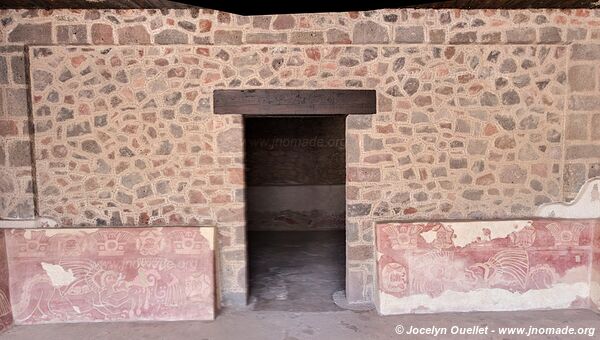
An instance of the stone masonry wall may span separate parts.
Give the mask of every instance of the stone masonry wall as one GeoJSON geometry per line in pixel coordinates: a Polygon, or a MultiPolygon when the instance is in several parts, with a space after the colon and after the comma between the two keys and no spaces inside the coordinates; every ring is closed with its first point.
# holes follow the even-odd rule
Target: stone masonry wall
{"type": "MultiPolygon", "coordinates": [[[[17,11],[0,11],[0,41],[4,49],[17,49],[28,44],[32,95],[32,119],[35,123],[35,161],[38,212],[60,219],[63,224],[90,225],[210,223],[219,226],[221,288],[225,302],[242,300],[245,295],[245,264],[242,125],[240,116],[213,116],[210,97],[214,88],[361,88],[378,90],[378,110],[374,116],[347,116],[347,294],[351,301],[371,300],[373,277],[373,221],[383,220],[528,217],[537,205],[570,197],[580,179],[593,175],[598,161],[595,132],[600,130],[592,109],[598,87],[581,80],[585,70],[571,68],[575,63],[594,68],[593,61],[600,49],[593,41],[600,38],[600,11],[579,10],[475,11],[441,10],[389,10],[347,13],[245,17],[205,10],[143,11],[17,11]],[[581,141],[563,137],[578,114],[585,116],[589,133],[581,141]]],[[[6,205],[16,206],[26,195],[8,196],[6,205]]]]}

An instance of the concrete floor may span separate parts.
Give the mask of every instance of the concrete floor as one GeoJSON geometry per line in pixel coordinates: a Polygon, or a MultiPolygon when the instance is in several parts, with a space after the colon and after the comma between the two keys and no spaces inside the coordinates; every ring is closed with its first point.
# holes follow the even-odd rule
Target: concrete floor
{"type": "Polygon", "coordinates": [[[333,303],[332,296],[334,292],[345,289],[345,232],[341,231],[270,231],[248,232],[249,249],[251,309],[258,311],[322,312],[327,311],[337,311],[342,310],[333,303]]]}
{"type": "Polygon", "coordinates": [[[268,311],[222,311],[214,322],[145,322],[43,325],[14,327],[0,336],[1,340],[96,340],[100,339],[121,340],[143,339],[148,340],[189,339],[258,340],[341,339],[345,340],[362,339],[487,339],[600,339],[600,315],[587,310],[559,310],[553,311],[430,314],[382,317],[373,312],[355,312],[349,311],[304,313],[268,311]],[[455,326],[468,327],[476,325],[489,326],[491,330],[500,327],[562,327],[566,326],[579,327],[597,327],[594,337],[584,336],[501,336],[497,334],[470,336],[459,335],[438,337],[399,335],[395,333],[395,327],[400,324],[406,327],[450,327],[455,326]]]}

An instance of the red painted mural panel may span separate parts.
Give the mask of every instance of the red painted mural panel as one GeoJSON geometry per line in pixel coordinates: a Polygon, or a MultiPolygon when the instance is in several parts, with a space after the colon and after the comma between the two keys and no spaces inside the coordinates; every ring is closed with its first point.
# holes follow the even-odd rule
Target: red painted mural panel
{"type": "Polygon", "coordinates": [[[592,241],[597,222],[593,220],[569,220],[535,219],[537,220],[448,222],[383,223],[377,225],[378,308],[382,314],[392,314],[426,311],[431,312],[481,310],[498,310],[587,307],[590,294],[589,269],[592,258],[592,241]]]}
{"type": "Polygon", "coordinates": [[[10,303],[9,286],[9,275],[7,263],[6,254],[5,241],[4,230],[0,229],[0,332],[5,330],[13,324],[13,320],[10,303]]]}
{"type": "Polygon", "coordinates": [[[214,228],[186,227],[157,228],[54,229],[12,229],[7,235],[8,256],[11,275],[10,284],[15,321],[19,324],[96,321],[155,320],[205,320],[214,318],[214,228]]]}

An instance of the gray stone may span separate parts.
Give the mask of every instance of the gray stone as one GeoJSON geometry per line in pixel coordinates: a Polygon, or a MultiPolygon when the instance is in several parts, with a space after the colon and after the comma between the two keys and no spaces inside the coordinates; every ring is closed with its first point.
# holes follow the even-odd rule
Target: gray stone
{"type": "Polygon", "coordinates": [[[287,42],[287,33],[248,33],[246,36],[246,43],[253,44],[266,44],[283,43],[287,42]]]}
{"type": "Polygon", "coordinates": [[[421,112],[416,111],[411,113],[411,123],[414,124],[421,123],[425,123],[430,121],[429,116],[422,112],[421,112]]]}
{"type": "Polygon", "coordinates": [[[574,65],[569,68],[568,73],[568,81],[570,89],[575,92],[588,91],[593,91],[596,86],[596,77],[594,76],[596,73],[594,65],[574,65]]]}
{"type": "Polygon", "coordinates": [[[83,151],[90,152],[88,153],[98,154],[102,152],[102,149],[100,145],[94,140],[86,140],[82,142],[81,146],[83,151]]]}
{"type": "Polygon", "coordinates": [[[326,34],[327,38],[327,42],[330,44],[349,44],[352,42],[347,32],[337,29],[334,28],[332,29],[327,30],[326,34]]]}
{"type": "Polygon", "coordinates": [[[372,126],[372,117],[369,115],[348,115],[347,120],[347,129],[352,129],[359,130],[370,129],[372,126]]]}
{"type": "Polygon", "coordinates": [[[539,123],[539,118],[532,115],[528,115],[522,119],[519,123],[519,129],[524,130],[528,130],[535,129],[538,127],[539,123]]]}
{"type": "Polygon", "coordinates": [[[477,41],[477,33],[475,32],[458,32],[460,33],[456,33],[451,37],[450,38],[449,43],[452,44],[471,44],[477,41]]]}
{"type": "MultiPolygon", "coordinates": [[[[72,73],[67,69],[65,68],[61,73],[59,77],[59,81],[63,82],[67,81],[73,77],[72,73]]],[[[58,95],[59,94],[53,91],[55,93],[57,97],[58,95]]]]}
{"type": "Polygon", "coordinates": [[[6,59],[4,56],[0,56],[0,84],[8,84],[8,67],[6,59]]]}
{"type": "Polygon", "coordinates": [[[187,34],[175,29],[166,29],[155,35],[154,38],[155,43],[160,44],[188,44],[188,36],[187,34]]]}
{"type": "Polygon", "coordinates": [[[586,60],[595,61],[600,59],[600,45],[596,44],[573,44],[571,48],[572,53],[571,54],[571,60],[586,60]]]}
{"type": "Polygon", "coordinates": [[[502,167],[500,173],[500,182],[507,184],[524,184],[527,178],[527,171],[516,164],[508,165],[502,167]]]}
{"type": "Polygon", "coordinates": [[[594,140],[600,140],[600,114],[596,114],[592,115],[591,122],[591,139],[594,140]]]}
{"type": "Polygon", "coordinates": [[[87,43],[87,32],[86,25],[61,25],[57,27],[57,42],[60,44],[83,44],[87,43]]]}
{"type": "Polygon", "coordinates": [[[480,104],[483,106],[497,106],[499,102],[498,97],[493,93],[486,91],[487,92],[483,92],[480,98],[480,104]]]}
{"type": "Polygon", "coordinates": [[[121,179],[121,184],[126,187],[130,189],[131,189],[138,184],[143,182],[144,178],[140,173],[136,172],[123,176],[121,179]]]}
{"type": "Polygon", "coordinates": [[[367,135],[366,134],[363,138],[363,146],[365,151],[373,151],[382,150],[383,148],[383,143],[382,139],[374,138],[371,137],[367,135]]]}
{"type": "Polygon", "coordinates": [[[353,32],[353,36],[352,40],[354,44],[374,44],[389,43],[389,34],[387,28],[372,21],[368,21],[355,24],[353,32]]]}
{"type": "Polygon", "coordinates": [[[515,139],[511,136],[508,135],[504,135],[497,138],[496,139],[494,144],[496,148],[504,150],[505,149],[512,149],[516,147],[516,143],[515,139]]]}
{"type": "Polygon", "coordinates": [[[449,162],[450,166],[450,169],[460,169],[467,168],[468,162],[466,158],[462,158],[458,159],[451,158],[449,162]]]}
{"type": "Polygon", "coordinates": [[[156,152],[156,155],[167,155],[171,154],[172,148],[173,150],[173,145],[170,141],[166,140],[165,140],[161,142],[159,148],[156,152]]]}
{"type": "Polygon", "coordinates": [[[56,121],[60,122],[63,121],[67,120],[72,119],[74,118],[74,114],[73,110],[62,107],[57,114],[56,121]]]}
{"type": "Polygon", "coordinates": [[[467,190],[466,190],[462,193],[462,197],[469,200],[476,201],[480,200],[482,197],[484,193],[484,191],[483,190],[469,189],[467,190]]]}
{"type": "Polygon", "coordinates": [[[119,28],[117,32],[118,34],[118,40],[119,44],[124,45],[149,44],[150,44],[150,36],[148,32],[144,26],[140,25],[131,26],[119,28]]]}
{"type": "Polygon", "coordinates": [[[164,95],[164,99],[165,105],[167,105],[171,106],[175,105],[180,101],[182,97],[182,93],[180,92],[175,92],[171,93],[164,95]]]}
{"type": "Polygon", "coordinates": [[[243,134],[241,128],[231,128],[219,133],[217,136],[217,148],[219,152],[242,152],[243,144],[243,134]]]}
{"type": "Polygon", "coordinates": [[[27,116],[28,112],[27,103],[27,93],[26,89],[18,88],[7,88],[5,94],[6,94],[5,101],[5,111],[8,115],[17,116],[27,116]]]}
{"type": "Polygon", "coordinates": [[[600,96],[596,95],[573,95],[569,97],[568,103],[568,107],[570,110],[585,111],[596,111],[600,106],[600,96]]]}
{"type": "Polygon", "coordinates": [[[539,158],[538,154],[536,150],[532,145],[528,144],[519,149],[518,154],[518,159],[521,161],[531,161],[536,160],[539,158]]]}
{"type": "Polygon", "coordinates": [[[405,82],[403,86],[403,88],[408,95],[411,96],[417,92],[419,88],[420,84],[418,79],[414,78],[408,78],[405,82]]]}
{"type": "Polygon", "coordinates": [[[395,43],[422,43],[424,40],[424,30],[423,26],[418,26],[404,27],[400,26],[396,28],[395,35],[395,43]]]}
{"type": "Polygon", "coordinates": [[[120,203],[127,204],[131,204],[133,200],[133,196],[122,192],[120,191],[118,191],[116,195],[116,200],[120,203]]]}
{"type": "Polygon", "coordinates": [[[140,199],[148,197],[152,195],[153,193],[152,188],[150,184],[146,184],[137,188],[136,193],[137,198],[140,199]]]}
{"type": "Polygon", "coordinates": [[[302,32],[294,31],[291,35],[290,42],[293,44],[320,44],[324,43],[324,39],[323,32],[319,32],[315,31],[311,32],[302,32]]]}
{"type": "Polygon", "coordinates": [[[495,117],[496,121],[500,124],[503,129],[510,131],[510,130],[514,130],[516,126],[516,124],[513,118],[508,116],[496,115],[495,117]]]}
{"type": "Polygon", "coordinates": [[[515,90],[510,90],[502,94],[502,103],[505,105],[515,105],[519,103],[520,103],[520,98],[518,94],[515,90]]]}
{"type": "Polygon", "coordinates": [[[215,44],[230,45],[242,45],[242,31],[236,30],[229,31],[227,30],[216,30],[214,33],[214,38],[215,44]]]}
{"type": "Polygon", "coordinates": [[[13,81],[17,84],[26,84],[24,56],[12,56],[11,59],[11,68],[13,77],[13,81]]]}
{"type": "Polygon", "coordinates": [[[91,133],[91,127],[88,121],[80,123],[79,123],[71,125],[67,127],[67,137],[75,137],[91,133]]]}
{"type": "Polygon", "coordinates": [[[551,44],[558,43],[562,41],[562,31],[560,28],[554,27],[541,27],[539,30],[539,37],[540,43],[549,44],[551,44]]]}
{"type": "Polygon", "coordinates": [[[535,42],[536,38],[536,32],[534,28],[517,28],[506,31],[507,43],[512,44],[530,44],[535,42]]]}
{"type": "Polygon", "coordinates": [[[52,44],[52,39],[51,35],[52,31],[51,24],[49,23],[44,23],[42,24],[19,24],[12,30],[8,36],[8,42],[17,42],[31,44],[52,44]]]}
{"type": "Polygon", "coordinates": [[[512,73],[516,72],[517,68],[517,64],[516,63],[513,59],[509,58],[510,59],[505,59],[500,66],[500,72],[503,73],[512,73]]]}
{"type": "Polygon", "coordinates": [[[13,167],[30,166],[32,165],[30,141],[23,141],[17,140],[11,142],[8,148],[9,164],[13,167]]]}
{"type": "Polygon", "coordinates": [[[573,194],[577,193],[587,178],[585,172],[586,172],[586,168],[584,164],[574,163],[576,164],[567,163],[565,166],[563,174],[563,188],[565,192],[573,194]]]}
{"type": "Polygon", "coordinates": [[[469,140],[467,146],[467,153],[471,155],[484,155],[486,152],[488,145],[488,141],[484,140],[476,140],[472,139],[474,140],[469,140]]]}
{"type": "Polygon", "coordinates": [[[53,81],[53,76],[51,73],[41,70],[34,70],[33,73],[32,78],[33,82],[33,86],[36,91],[44,91],[47,86],[53,81]]]}
{"type": "Polygon", "coordinates": [[[371,204],[369,203],[358,203],[354,204],[347,204],[347,217],[367,216],[370,214],[371,208],[371,204]]]}
{"type": "Polygon", "coordinates": [[[567,39],[566,37],[567,42],[579,41],[580,40],[585,40],[585,39],[587,35],[587,30],[588,29],[580,27],[582,28],[569,28],[567,31],[567,39]]]}
{"type": "Polygon", "coordinates": [[[573,159],[596,159],[600,158],[600,146],[593,144],[586,144],[584,145],[571,145],[567,146],[566,155],[566,159],[572,160],[573,159]]]}

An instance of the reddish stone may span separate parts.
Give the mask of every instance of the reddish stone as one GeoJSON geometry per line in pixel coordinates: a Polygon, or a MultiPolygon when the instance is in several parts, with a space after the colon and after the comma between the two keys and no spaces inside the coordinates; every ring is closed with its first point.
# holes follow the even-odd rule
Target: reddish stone
{"type": "Polygon", "coordinates": [[[11,120],[0,120],[0,136],[13,136],[18,135],[18,128],[15,122],[11,120]]]}
{"type": "Polygon", "coordinates": [[[192,204],[200,204],[207,203],[207,201],[203,193],[203,192],[196,190],[190,190],[189,195],[189,202],[192,204]]]}
{"type": "Polygon", "coordinates": [[[207,19],[201,19],[199,22],[198,31],[201,33],[209,32],[211,30],[212,26],[212,21],[207,19]]]}
{"type": "Polygon", "coordinates": [[[293,28],[295,24],[295,20],[293,16],[291,15],[278,15],[273,22],[273,28],[277,30],[288,29],[289,29],[293,28]]]}
{"type": "Polygon", "coordinates": [[[118,29],[118,40],[119,44],[124,45],[146,44],[150,44],[150,36],[145,27],[141,25],[135,25],[137,26],[124,27],[118,29]]]}
{"type": "Polygon", "coordinates": [[[409,207],[409,208],[404,209],[403,213],[406,215],[413,214],[417,212],[418,211],[417,209],[413,207],[409,207]]]}

